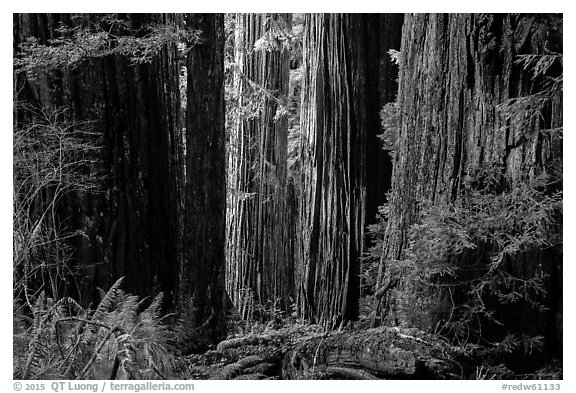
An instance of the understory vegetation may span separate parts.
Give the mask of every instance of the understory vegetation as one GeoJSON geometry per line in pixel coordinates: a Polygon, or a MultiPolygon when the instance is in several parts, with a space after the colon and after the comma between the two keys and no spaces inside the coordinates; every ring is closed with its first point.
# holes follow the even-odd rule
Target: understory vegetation
{"type": "Polygon", "coordinates": [[[107,292],[101,291],[101,302],[93,309],[82,308],[73,298],[65,297],[55,300],[42,294],[36,300],[33,306],[31,318],[25,315],[18,303],[14,303],[14,379],[165,379],[165,375],[172,370],[174,359],[174,346],[178,335],[164,323],[161,309],[162,293],[150,300],[127,294],[120,288],[123,279],[119,279],[107,292]]]}
{"type": "MultiPolygon", "coordinates": [[[[536,178],[513,185],[493,168],[486,168],[468,180],[465,193],[454,203],[430,204],[424,201],[419,206],[419,219],[410,229],[404,259],[395,261],[389,265],[389,279],[397,284],[398,299],[394,311],[403,316],[401,325],[425,328],[434,327],[435,332],[450,339],[465,351],[480,351],[487,356],[492,351],[510,353],[519,348],[528,353],[541,350],[543,337],[520,336],[506,329],[497,309],[503,306],[521,303],[539,312],[546,312],[543,300],[548,293],[544,284],[545,268],[541,266],[525,276],[517,276],[509,273],[507,266],[525,255],[559,248],[562,241],[558,226],[558,218],[562,212],[562,191],[548,192],[549,186],[560,181],[543,174],[536,178]],[[489,342],[487,332],[497,326],[505,328],[489,342]]],[[[369,229],[377,244],[369,251],[368,260],[374,261],[380,258],[386,219],[383,213],[380,222],[369,229]]]]}

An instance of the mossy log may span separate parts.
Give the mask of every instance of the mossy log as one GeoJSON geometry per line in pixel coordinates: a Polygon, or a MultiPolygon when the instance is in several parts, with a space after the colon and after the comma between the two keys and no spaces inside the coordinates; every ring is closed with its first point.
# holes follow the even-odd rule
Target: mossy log
{"type": "Polygon", "coordinates": [[[218,379],[231,379],[237,376],[242,374],[245,369],[259,364],[266,361],[261,357],[256,355],[252,355],[239,360],[235,363],[225,366],[222,371],[221,375],[218,376],[218,379]]]}
{"type": "Polygon", "coordinates": [[[325,370],[326,379],[339,379],[362,380],[375,380],[380,379],[363,370],[354,369],[345,367],[327,367],[325,370]]]}
{"type": "Polygon", "coordinates": [[[217,350],[222,352],[228,349],[235,348],[243,346],[256,345],[263,345],[268,343],[276,337],[272,335],[248,335],[248,336],[232,338],[221,342],[217,345],[217,350]]]}
{"type": "Polygon", "coordinates": [[[342,331],[323,336],[309,338],[299,343],[286,353],[283,360],[282,371],[282,379],[304,379],[313,377],[320,367],[334,376],[344,379],[361,377],[366,378],[405,379],[453,379],[462,377],[461,367],[455,360],[457,353],[450,345],[432,336],[413,329],[386,328],[382,327],[359,332],[342,331]],[[344,376],[339,370],[349,371],[344,376]]]}

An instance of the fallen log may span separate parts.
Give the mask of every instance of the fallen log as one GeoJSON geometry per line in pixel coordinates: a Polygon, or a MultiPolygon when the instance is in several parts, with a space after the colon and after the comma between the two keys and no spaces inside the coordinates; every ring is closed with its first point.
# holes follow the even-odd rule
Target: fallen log
{"type": "Polygon", "coordinates": [[[380,379],[371,374],[363,370],[354,369],[345,367],[327,367],[325,371],[326,376],[330,379],[338,379],[361,380],[377,380],[380,379]]]}
{"type": "Polygon", "coordinates": [[[359,332],[341,331],[305,339],[288,351],[284,357],[282,367],[282,379],[306,379],[311,377],[320,366],[343,378],[355,378],[361,376],[364,371],[367,377],[390,379],[454,379],[461,375],[460,366],[453,360],[457,353],[449,344],[431,335],[426,334],[416,329],[404,329],[381,327],[359,332]],[[345,370],[358,370],[358,374],[345,370]]]}
{"type": "Polygon", "coordinates": [[[248,368],[259,364],[265,362],[265,359],[261,357],[256,355],[252,355],[239,360],[237,362],[228,365],[223,368],[220,374],[217,379],[231,379],[243,373],[244,370],[248,368]]]}
{"type": "Polygon", "coordinates": [[[249,336],[227,339],[229,340],[221,341],[217,346],[217,350],[222,352],[228,349],[251,345],[264,345],[274,340],[275,337],[272,335],[247,335],[249,336]]]}
{"type": "Polygon", "coordinates": [[[267,376],[263,374],[259,373],[254,373],[256,374],[246,374],[240,375],[232,379],[237,380],[260,380],[267,379],[267,376]]]}

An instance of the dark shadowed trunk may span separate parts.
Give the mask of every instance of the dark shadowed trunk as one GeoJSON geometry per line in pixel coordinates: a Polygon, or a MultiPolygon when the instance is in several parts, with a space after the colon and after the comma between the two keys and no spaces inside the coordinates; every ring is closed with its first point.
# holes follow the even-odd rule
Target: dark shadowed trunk
{"type": "MultiPolygon", "coordinates": [[[[86,168],[86,176],[102,175],[105,179],[98,192],[75,192],[66,194],[58,207],[58,224],[70,231],[82,231],[85,235],[72,238],[74,268],[80,270],[79,292],[84,303],[95,301],[96,287],[108,288],[119,276],[126,276],[124,290],[142,296],[147,296],[164,290],[168,307],[171,303],[176,280],[178,257],[178,238],[181,202],[178,197],[182,179],[181,136],[179,114],[178,67],[176,43],[163,45],[148,63],[134,64],[128,55],[110,55],[85,58],[72,69],[57,69],[40,74],[34,79],[18,77],[18,99],[49,111],[63,109],[66,122],[92,121],[96,135],[102,145],[96,168],[86,168]]],[[[60,36],[56,29],[60,23],[69,26],[88,26],[93,23],[116,34],[141,36],[148,33],[150,24],[176,24],[177,16],[164,14],[127,14],[118,16],[129,24],[129,28],[107,25],[97,14],[73,20],[69,14],[22,14],[15,17],[15,45],[28,37],[39,37],[42,44],[49,44],[48,40],[60,36]]]]}
{"type": "Polygon", "coordinates": [[[180,306],[188,318],[189,328],[200,329],[195,333],[217,342],[226,336],[225,317],[225,225],[226,203],[225,177],[224,124],[224,22],[222,14],[187,14],[186,24],[188,28],[201,31],[200,40],[190,51],[187,62],[188,75],[186,127],[186,169],[185,228],[183,242],[184,259],[180,270],[180,306]]]}

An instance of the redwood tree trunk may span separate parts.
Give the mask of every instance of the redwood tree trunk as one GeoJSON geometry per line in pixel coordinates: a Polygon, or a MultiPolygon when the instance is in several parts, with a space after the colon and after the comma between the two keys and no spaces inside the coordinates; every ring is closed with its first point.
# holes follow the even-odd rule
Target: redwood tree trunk
{"type": "MultiPolygon", "coordinates": [[[[16,98],[47,110],[64,109],[67,121],[95,121],[95,130],[102,138],[102,147],[97,168],[86,168],[86,177],[103,175],[104,181],[100,192],[76,192],[66,195],[58,207],[58,223],[71,231],[81,230],[86,236],[77,236],[72,239],[74,267],[81,270],[80,293],[83,304],[98,301],[96,287],[108,288],[119,276],[126,276],[124,290],[142,296],[152,295],[160,290],[166,293],[167,306],[170,306],[177,276],[179,222],[181,213],[179,195],[182,177],[179,108],[177,48],[174,43],[165,46],[146,64],[133,64],[127,55],[113,55],[85,59],[74,69],[59,69],[43,73],[37,80],[19,79],[22,88],[16,98]]],[[[136,35],[148,33],[148,24],[176,24],[177,16],[167,14],[128,14],[117,16],[131,24],[129,29],[121,31],[100,21],[100,14],[72,20],[69,14],[21,14],[15,17],[15,44],[31,36],[39,38],[41,43],[48,45],[48,39],[58,37],[57,29],[59,21],[68,26],[77,26],[91,22],[102,23],[101,27],[118,35],[136,35]]]]}
{"type": "Polygon", "coordinates": [[[270,307],[279,306],[286,309],[290,297],[293,296],[292,249],[288,236],[289,224],[287,193],[287,159],[288,125],[287,114],[282,113],[287,100],[289,77],[289,51],[286,43],[276,43],[276,35],[291,28],[291,14],[237,14],[236,19],[236,34],[235,47],[237,70],[235,84],[237,89],[239,114],[231,130],[228,155],[229,164],[228,173],[230,196],[228,211],[227,262],[227,289],[244,318],[249,317],[256,303],[270,307]],[[254,113],[243,114],[243,109],[253,104],[258,100],[261,108],[254,113]],[[269,45],[268,50],[254,48],[255,44],[262,39],[269,45]]]}
{"type": "Polygon", "coordinates": [[[370,15],[348,14],[306,15],[303,48],[303,90],[301,124],[302,197],[300,205],[298,242],[300,246],[296,271],[298,305],[304,316],[330,327],[358,318],[360,258],[364,249],[364,230],[366,223],[374,221],[378,205],[384,202],[389,186],[391,163],[387,152],[382,151],[378,136],[381,132],[379,113],[384,104],[393,100],[396,92],[396,69],[387,52],[399,47],[403,16],[392,14],[370,15]]]}
{"type": "MultiPolygon", "coordinates": [[[[400,110],[388,224],[386,230],[379,282],[382,287],[393,287],[389,266],[396,260],[404,258],[409,227],[418,219],[418,201],[427,201],[435,205],[457,201],[462,197],[466,178],[482,167],[501,168],[500,173],[513,184],[555,167],[561,158],[561,140],[540,130],[562,126],[562,104],[561,91],[553,97],[537,122],[524,122],[521,115],[509,122],[496,108],[511,98],[537,93],[543,89],[516,61],[518,54],[542,54],[549,50],[561,53],[561,16],[547,15],[416,14],[406,16],[403,29],[398,102],[400,110]]],[[[498,312],[507,330],[534,335],[544,335],[548,349],[555,347],[559,338],[554,331],[554,318],[561,306],[561,294],[554,283],[561,282],[561,257],[553,250],[536,250],[510,259],[505,266],[510,274],[527,280],[539,271],[548,274],[544,284],[549,294],[541,300],[551,310],[542,314],[526,305],[500,308],[498,312]]],[[[411,305],[399,306],[399,300],[404,296],[402,284],[395,290],[387,292],[380,315],[389,323],[406,324],[411,305]]],[[[432,329],[438,320],[430,311],[421,318],[429,324],[421,327],[432,329]]]]}
{"type": "Polygon", "coordinates": [[[299,305],[305,317],[329,327],[335,327],[345,321],[357,318],[359,290],[359,258],[362,253],[363,242],[366,186],[366,159],[367,117],[364,102],[366,81],[365,36],[361,15],[306,14],[303,48],[303,95],[301,119],[302,141],[301,148],[303,192],[300,209],[301,252],[297,274],[299,305]]]}
{"type": "Polygon", "coordinates": [[[197,333],[215,342],[226,336],[225,317],[226,302],[225,283],[225,225],[226,203],[225,175],[224,126],[224,21],[223,14],[188,14],[186,22],[189,29],[201,30],[200,41],[190,51],[187,62],[187,73],[186,157],[185,229],[183,241],[184,257],[180,272],[180,307],[190,318],[188,327],[190,331],[194,328],[201,329],[197,333]]]}

